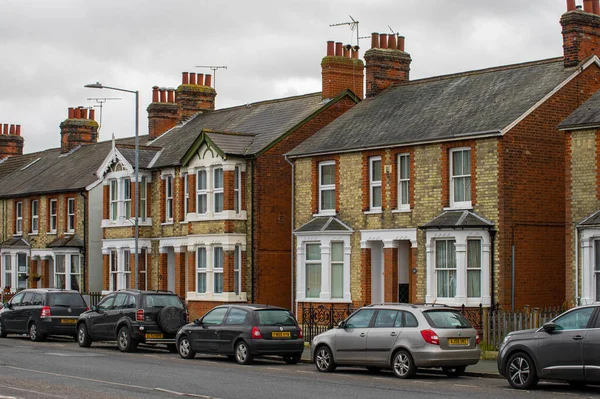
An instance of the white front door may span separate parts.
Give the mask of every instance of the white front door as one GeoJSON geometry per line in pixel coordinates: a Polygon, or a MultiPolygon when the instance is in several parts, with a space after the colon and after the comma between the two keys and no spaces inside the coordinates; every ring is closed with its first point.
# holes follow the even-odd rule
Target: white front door
{"type": "Polygon", "coordinates": [[[173,247],[169,247],[168,251],[167,264],[167,272],[168,270],[167,276],[168,280],[167,289],[170,291],[175,292],[175,256],[174,249],[173,247]]]}
{"type": "Polygon", "coordinates": [[[384,303],[384,267],[383,263],[384,259],[383,254],[383,242],[371,242],[371,303],[384,303]]]}

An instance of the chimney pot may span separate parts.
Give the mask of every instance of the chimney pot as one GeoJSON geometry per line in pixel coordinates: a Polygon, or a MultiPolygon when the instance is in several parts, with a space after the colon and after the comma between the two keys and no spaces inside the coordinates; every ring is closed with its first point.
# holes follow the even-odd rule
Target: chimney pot
{"type": "Polygon", "coordinates": [[[82,107],[81,112],[82,119],[88,119],[88,112],[87,108],[83,108],[82,107]]]}
{"type": "Polygon", "coordinates": [[[16,125],[16,134],[17,136],[21,136],[21,125],[16,125]]]}
{"type": "Polygon", "coordinates": [[[211,87],[212,81],[212,76],[210,74],[206,74],[205,77],[205,84],[203,85],[210,87],[211,87]]]}
{"type": "Polygon", "coordinates": [[[343,56],[342,47],[343,46],[341,42],[336,42],[335,45],[335,56],[343,56]]]}
{"type": "Polygon", "coordinates": [[[95,120],[95,109],[91,108],[89,111],[89,119],[91,120],[95,120]]]}
{"type": "Polygon", "coordinates": [[[349,45],[347,45],[343,47],[343,56],[346,58],[350,58],[350,52],[351,46],[349,45]]]}
{"type": "Polygon", "coordinates": [[[15,135],[15,125],[12,125],[11,123],[10,128],[10,133],[8,134],[12,135],[15,135]]]}
{"type": "Polygon", "coordinates": [[[197,74],[197,84],[203,86],[201,85],[205,85],[204,82],[204,74],[197,74]]]}
{"type": "Polygon", "coordinates": [[[379,46],[379,34],[377,33],[372,33],[371,38],[371,48],[378,48],[379,46]]]}
{"type": "Polygon", "coordinates": [[[73,119],[74,117],[74,109],[71,107],[69,107],[68,110],[68,119],[73,119]]]}
{"type": "Polygon", "coordinates": [[[600,15],[600,4],[599,0],[593,0],[592,4],[593,6],[593,13],[596,15],[600,15]]]}
{"type": "Polygon", "coordinates": [[[74,118],[77,119],[81,119],[81,108],[78,107],[74,109],[74,118]]]}
{"type": "Polygon", "coordinates": [[[188,82],[192,85],[196,85],[196,73],[189,73],[189,78],[190,82],[188,82]]]}
{"type": "Polygon", "coordinates": [[[398,36],[398,50],[399,50],[403,52],[405,51],[405,37],[403,36],[398,36]]]}
{"type": "Polygon", "coordinates": [[[396,35],[394,34],[390,34],[388,38],[388,45],[390,49],[397,49],[397,44],[396,35]]]}
{"type": "Polygon", "coordinates": [[[182,84],[189,84],[189,79],[188,72],[183,72],[182,75],[182,84]]]}
{"type": "Polygon", "coordinates": [[[576,10],[576,1],[574,0],[567,0],[567,12],[576,10]]]}
{"type": "Polygon", "coordinates": [[[164,87],[160,87],[162,88],[159,88],[160,96],[160,101],[161,103],[165,103],[166,101],[166,89],[164,87]]]}
{"type": "Polygon", "coordinates": [[[357,59],[359,58],[359,46],[354,46],[352,50],[352,58],[357,59]]]}
{"type": "Polygon", "coordinates": [[[153,86],[152,89],[153,90],[152,95],[152,102],[154,103],[159,102],[159,93],[158,91],[159,87],[157,86],[153,86]]]}
{"type": "Polygon", "coordinates": [[[334,56],[334,41],[327,41],[327,56],[334,56]]]}
{"type": "Polygon", "coordinates": [[[6,135],[10,134],[9,133],[9,124],[4,124],[4,130],[3,134],[6,135]]]}
{"type": "Polygon", "coordinates": [[[168,94],[168,101],[169,103],[173,103],[175,102],[174,99],[175,89],[170,88],[170,89],[167,90],[168,94]]]}
{"type": "Polygon", "coordinates": [[[589,13],[593,13],[593,0],[584,0],[584,11],[589,13]]]}
{"type": "Polygon", "coordinates": [[[387,34],[381,34],[379,35],[380,41],[380,48],[384,49],[388,48],[387,44],[387,40],[388,36],[387,34]]]}

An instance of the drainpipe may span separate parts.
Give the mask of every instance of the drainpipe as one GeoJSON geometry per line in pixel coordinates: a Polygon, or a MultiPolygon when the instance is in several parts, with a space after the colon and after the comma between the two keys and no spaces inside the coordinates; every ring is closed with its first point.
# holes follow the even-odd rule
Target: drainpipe
{"type": "Polygon", "coordinates": [[[579,265],[578,267],[579,261],[579,245],[578,241],[579,229],[578,225],[574,225],[575,241],[575,295],[575,303],[577,307],[580,303],[579,292],[578,288],[579,282],[579,265]]]}
{"type": "Polygon", "coordinates": [[[495,288],[494,283],[494,265],[495,267],[494,260],[495,256],[494,255],[495,239],[497,231],[493,229],[488,230],[490,237],[490,241],[491,245],[490,250],[490,257],[491,255],[490,264],[491,286],[491,309],[494,310],[495,308],[495,299],[494,292],[495,288]]]}
{"type": "Polygon", "coordinates": [[[252,303],[255,303],[255,275],[254,271],[255,267],[255,254],[256,246],[254,237],[255,225],[255,195],[254,191],[255,183],[255,160],[252,160],[251,164],[252,166],[252,172],[251,195],[251,202],[252,206],[251,219],[252,228],[251,229],[252,252],[251,261],[251,291],[252,303]]]}
{"type": "Polygon", "coordinates": [[[291,229],[290,233],[291,237],[291,251],[290,255],[291,267],[291,308],[293,314],[296,314],[296,308],[294,298],[295,289],[294,268],[294,238],[293,234],[295,221],[295,164],[289,161],[287,155],[284,155],[284,159],[291,165],[292,169],[292,175],[291,210],[291,229]]]}
{"type": "Polygon", "coordinates": [[[81,268],[83,271],[82,287],[84,292],[89,292],[89,287],[87,287],[86,270],[88,264],[87,259],[87,253],[88,255],[87,246],[88,246],[87,239],[87,229],[88,225],[87,221],[88,213],[88,196],[86,191],[80,193],[84,200],[84,206],[83,231],[83,241],[84,245],[82,251],[82,256],[83,264],[81,268]]]}

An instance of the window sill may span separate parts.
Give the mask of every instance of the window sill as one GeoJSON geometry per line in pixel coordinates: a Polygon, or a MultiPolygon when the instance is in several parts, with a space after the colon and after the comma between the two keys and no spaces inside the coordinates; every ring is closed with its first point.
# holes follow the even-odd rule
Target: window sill
{"type": "Polygon", "coordinates": [[[469,206],[458,206],[446,207],[442,209],[445,211],[450,211],[467,210],[471,210],[473,209],[472,205],[467,205],[469,206]]]}
{"type": "Polygon", "coordinates": [[[58,233],[56,232],[58,231],[55,230],[47,232],[47,235],[55,235],[58,233]]]}
{"type": "Polygon", "coordinates": [[[243,292],[239,294],[236,294],[232,292],[227,292],[218,294],[210,293],[206,293],[186,292],[186,300],[191,301],[209,301],[232,302],[247,302],[247,293],[243,292]]]}
{"type": "Polygon", "coordinates": [[[374,215],[381,214],[384,212],[381,210],[371,210],[367,211],[362,212],[366,215],[374,215]]]}
{"type": "Polygon", "coordinates": [[[313,217],[328,217],[335,216],[337,215],[336,211],[320,211],[319,213],[313,214],[313,217]]]}
{"type": "Polygon", "coordinates": [[[349,299],[340,298],[338,299],[331,299],[311,298],[297,298],[296,301],[298,303],[338,303],[351,304],[353,300],[349,299]]]}
{"type": "Polygon", "coordinates": [[[33,232],[29,233],[29,236],[37,236],[39,233],[39,231],[35,231],[37,232],[33,232]]]}
{"type": "Polygon", "coordinates": [[[172,225],[175,223],[172,221],[168,221],[170,222],[165,222],[161,223],[161,226],[167,226],[172,225]]]}
{"type": "Polygon", "coordinates": [[[401,213],[411,213],[412,211],[412,209],[396,209],[392,210],[392,213],[396,214],[401,213]]]}
{"type": "MultiPolygon", "coordinates": [[[[130,227],[135,227],[135,219],[126,219],[122,218],[117,220],[107,219],[103,219],[101,223],[101,227],[104,228],[130,227]]],[[[146,218],[146,221],[139,220],[138,227],[148,226],[152,226],[152,218],[146,218]]]]}

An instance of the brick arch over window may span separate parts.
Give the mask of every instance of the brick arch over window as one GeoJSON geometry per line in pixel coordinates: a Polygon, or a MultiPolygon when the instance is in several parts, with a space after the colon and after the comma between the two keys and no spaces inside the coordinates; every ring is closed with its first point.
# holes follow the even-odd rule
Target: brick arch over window
{"type": "Polygon", "coordinates": [[[449,155],[451,149],[465,147],[470,149],[470,154],[471,158],[470,162],[471,184],[471,203],[473,207],[477,204],[476,189],[476,142],[473,140],[467,140],[465,141],[460,141],[442,144],[441,149],[442,171],[441,169],[442,181],[442,207],[446,208],[450,206],[450,160],[449,155]]]}

